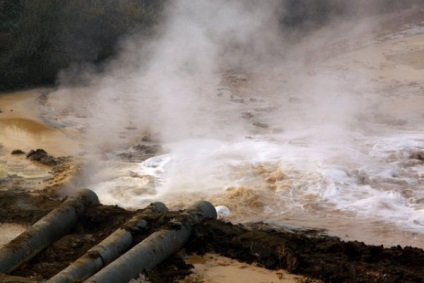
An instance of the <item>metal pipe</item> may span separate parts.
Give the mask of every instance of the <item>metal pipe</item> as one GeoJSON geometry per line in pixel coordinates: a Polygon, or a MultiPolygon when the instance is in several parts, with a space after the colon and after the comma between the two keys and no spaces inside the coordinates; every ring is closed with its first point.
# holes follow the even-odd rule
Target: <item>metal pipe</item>
{"type": "Polygon", "coordinates": [[[192,230],[192,225],[198,224],[205,218],[217,218],[217,214],[215,208],[211,203],[205,201],[201,201],[196,203],[188,209],[180,216],[181,220],[171,222],[170,228],[156,232],[151,235],[123,255],[90,278],[84,283],[109,283],[119,283],[121,282],[126,283],[132,279],[138,277],[140,274],[152,269],[168,257],[182,248],[188,240],[192,230]]]}
{"type": "Polygon", "coordinates": [[[99,204],[98,197],[93,191],[86,189],[82,189],[63,202],[60,206],[49,213],[20,235],[0,249],[0,272],[9,273],[16,269],[19,265],[29,260],[53,242],[69,232],[76,223],[79,216],[83,214],[86,207],[90,205],[95,205],[99,204]]]}
{"type": "Polygon", "coordinates": [[[121,228],[117,230],[70,265],[66,268],[45,282],[48,283],[62,283],[81,282],[97,272],[103,267],[108,264],[121,255],[130,248],[134,240],[131,230],[142,230],[147,228],[147,222],[143,218],[149,213],[167,212],[168,210],[164,203],[157,202],[150,205],[139,214],[134,217],[125,224],[125,228],[121,228]]]}

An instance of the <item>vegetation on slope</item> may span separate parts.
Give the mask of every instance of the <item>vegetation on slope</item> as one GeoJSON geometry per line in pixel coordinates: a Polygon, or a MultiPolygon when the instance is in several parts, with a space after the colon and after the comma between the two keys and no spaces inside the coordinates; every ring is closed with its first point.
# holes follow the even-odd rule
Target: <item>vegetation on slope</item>
{"type": "MultiPolygon", "coordinates": [[[[160,21],[162,9],[167,1],[163,0],[0,0],[0,91],[44,84],[53,84],[59,71],[68,68],[71,64],[84,62],[97,63],[101,62],[115,53],[117,44],[122,37],[128,33],[141,30],[145,31],[160,21]]],[[[282,28],[298,29],[305,27],[310,30],[325,23],[335,15],[342,16],[367,12],[384,12],[420,2],[422,0],[377,0],[373,1],[361,0],[356,1],[334,0],[281,0],[281,11],[280,16],[282,28]]]]}
{"type": "Polygon", "coordinates": [[[101,61],[114,53],[116,44],[121,36],[136,29],[144,29],[153,25],[158,19],[163,1],[153,0],[74,0],[70,1],[56,0],[0,0],[0,70],[0,90],[23,87],[27,85],[52,84],[59,70],[67,67],[72,63],[101,61]]]}

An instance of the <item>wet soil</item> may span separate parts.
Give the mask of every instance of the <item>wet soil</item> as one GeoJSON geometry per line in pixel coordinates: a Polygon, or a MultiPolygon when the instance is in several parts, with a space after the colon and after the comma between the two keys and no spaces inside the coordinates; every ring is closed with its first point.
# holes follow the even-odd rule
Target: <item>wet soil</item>
{"type": "MultiPolygon", "coordinates": [[[[184,250],[168,259],[145,276],[151,282],[176,282],[185,278],[191,273],[193,265],[184,261],[184,254],[203,254],[211,252],[247,263],[253,263],[271,270],[285,269],[292,273],[308,276],[307,282],[317,279],[327,282],[422,282],[424,278],[422,267],[424,263],[424,250],[416,248],[399,246],[389,248],[367,245],[360,242],[345,242],[335,237],[328,236],[317,230],[294,230],[272,227],[266,224],[258,223],[243,225],[236,225],[219,220],[208,220],[194,227],[192,235],[184,250]]],[[[118,228],[123,227],[130,218],[144,210],[128,211],[116,206],[99,205],[88,209],[71,232],[54,243],[16,270],[11,275],[39,281],[52,277],[118,228]]],[[[32,224],[58,205],[62,200],[53,198],[46,193],[36,193],[0,191],[0,219],[5,223],[32,224]]],[[[158,213],[151,212],[144,215],[149,227],[136,233],[137,243],[156,230],[170,228],[166,225],[171,219],[179,217],[178,212],[158,213]]]]}
{"type": "Polygon", "coordinates": [[[187,249],[191,251],[202,252],[214,252],[249,263],[255,262],[269,269],[283,268],[294,274],[301,274],[328,282],[421,282],[424,278],[424,272],[420,266],[424,263],[424,253],[422,249],[407,247],[403,248],[399,246],[388,248],[381,246],[366,245],[359,241],[345,242],[335,237],[330,237],[313,230],[304,230],[290,231],[281,229],[277,230],[265,224],[252,224],[247,226],[235,225],[218,221],[208,221],[197,227],[187,249]]]}

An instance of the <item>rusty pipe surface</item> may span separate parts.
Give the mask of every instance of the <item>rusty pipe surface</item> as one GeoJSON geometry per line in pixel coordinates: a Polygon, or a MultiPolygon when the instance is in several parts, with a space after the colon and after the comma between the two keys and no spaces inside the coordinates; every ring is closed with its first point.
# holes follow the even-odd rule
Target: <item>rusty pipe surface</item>
{"type": "Polygon", "coordinates": [[[87,283],[107,283],[109,282],[114,283],[127,282],[145,272],[152,269],[168,257],[182,248],[188,240],[192,230],[192,225],[198,224],[205,218],[217,218],[217,214],[213,205],[206,201],[201,201],[194,204],[181,215],[182,220],[173,222],[170,228],[156,232],[151,235],[137,245],[84,282],[87,283]]]}
{"type": "Polygon", "coordinates": [[[21,264],[29,260],[53,242],[69,232],[76,223],[79,216],[83,214],[86,206],[99,204],[98,197],[93,191],[86,189],[82,189],[75,194],[69,197],[57,208],[53,210],[20,235],[0,249],[0,272],[9,273],[15,269],[21,264]]]}
{"type": "Polygon", "coordinates": [[[164,203],[157,202],[150,205],[139,214],[134,217],[127,222],[124,228],[117,229],[117,230],[70,265],[66,268],[45,282],[48,283],[63,283],[80,282],[88,278],[128,250],[133,243],[133,238],[131,230],[142,230],[147,228],[147,222],[143,218],[148,212],[167,212],[168,210],[164,203]]]}

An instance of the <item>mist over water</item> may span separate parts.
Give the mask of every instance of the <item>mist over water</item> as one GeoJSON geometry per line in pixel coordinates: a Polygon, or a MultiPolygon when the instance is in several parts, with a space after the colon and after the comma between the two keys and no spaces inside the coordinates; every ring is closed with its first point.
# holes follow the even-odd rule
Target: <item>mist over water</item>
{"type": "Polygon", "coordinates": [[[103,203],[132,208],[144,207],[151,201],[162,200],[171,207],[181,208],[200,198],[210,200],[216,205],[227,205],[232,212],[229,221],[262,221],[280,224],[289,223],[310,224],[315,221],[315,227],[330,228],[338,218],[348,221],[381,221],[408,231],[421,232],[424,227],[424,192],[420,189],[424,182],[424,165],[415,154],[424,148],[424,134],[417,130],[423,118],[416,116],[403,117],[404,112],[388,111],[385,103],[390,100],[380,91],[380,86],[361,70],[337,62],[339,55],[359,47],[348,39],[360,34],[365,46],[375,23],[368,18],[350,19],[348,23],[335,19],[316,31],[298,35],[295,42],[284,30],[280,20],[282,1],[173,1],[167,6],[165,23],[158,28],[154,39],[136,36],[123,43],[121,56],[112,62],[106,74],[92,76],[90,85],[80,90],[62,88],[54,105],[58,111],[68,110],[73,113],[72,123],[84,124],[86,150],[85,185],[95,190],[103,203]],[[146,134],[157,136],[163,146],[160,155],[140,163],[123,162],[113,158],[114,152],[138,141],[146,134]],[[347,41],[344,51],[333,42],[347,41]],[[310,216],[310,223],[304,221],[305,215],[310,216]],[[319,214],[328,218],[319,222],[319,214]]]}

